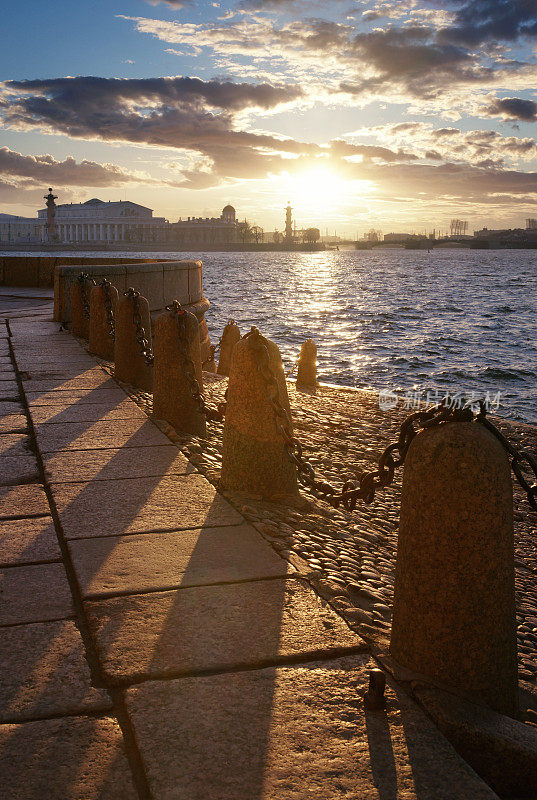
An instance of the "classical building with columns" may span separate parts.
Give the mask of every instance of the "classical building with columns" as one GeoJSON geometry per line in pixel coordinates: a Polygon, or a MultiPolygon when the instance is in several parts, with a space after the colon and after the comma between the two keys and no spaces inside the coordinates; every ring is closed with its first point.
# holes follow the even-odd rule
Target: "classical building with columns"
{"type": "MultiPolygon", "coordinates": [[[[166,243],[169,223],[163,217],[153,217],[153,210],[130,201],[107,202],[94,198],[79,204],[62,204],[55,206],[55,226],[57,241],[98,244],[131,243],[166,243]]],[[[42,239],[46,240],[47,209],[38,210],[38,219],[42,232],[42,239]]]]}
{"type": "Polygon", "coordinates": [[[40,242],[42,238],[42,227],[36,218],[30,218],[14,215],[4,213],[0,213],[0,242],[15,244],[34,243],[40,242]]]}

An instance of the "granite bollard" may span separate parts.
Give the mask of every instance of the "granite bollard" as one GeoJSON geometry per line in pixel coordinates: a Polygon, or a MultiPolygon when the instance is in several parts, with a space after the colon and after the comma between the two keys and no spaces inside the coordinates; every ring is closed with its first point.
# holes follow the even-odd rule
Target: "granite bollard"
{"type": "Polygon", "coordinates": [[[199,324],[195,315],[182,309],[168,311],[159,316],[155,323],[154,350],[153,403],[153,413],[155,417],[165,420],[178,431],[200,436],[206,436],[206,425],[205,416],[200,410],[190,391],[190,387],[183,367],[185,358],[181,352],[179,339],[180,335],[184,338],[184,345],[193,364],[193,375],[201,392],[203,388],[200,346],[199,324]]]}
{"type": "Polygon", "coordinates": [[[315,344],[311,338],[307,338],[302,344],[299,358],[296,385],[313,386],[317,386],[317,349],[315,344]]]}
{"type": "Polygon", "coordinates": [[[399,664],[500,713],[516,717],[518,710],[512,485],[509,462],[501,445],[491,433],[475,422],[450,422],[421,431],[412,442],[405,460],[396,568],[391,644],[391,655],[399,664]]]}
{"type": "Polygon", "coordinates": [[[290,408],[281,356],[276,344],[261,336],[257,329],[252,329],[252,334],[238,341],[233,350],[227,397],[227,404],[223,437],[223,450],[221,487],[228,490],[258,494],[264,497],[274,499],[279,497],[298,498],[297,478],[295,465],[288,458],[277,419],[268,398],[266,381],[258,369],[258,351],[252,347],[254,336],[256,345],[263,345],[268,350],[269,364],[277,382],[280,403],[290,416],[290,408]]]}
{"type": "MultiPolygon", "coordinates": [[[[115,378],[146,392],[152,392],[153,368],[144,355],[140,344],[137,339],[137,326],[135,322],[135,310],[131,290],[119,299],[116,308],[114,362],[115,360],[115,378]]],[[[152,343],[150,313],[147,299],[139,295],[135,298],[140,319],[140,323],[144,331],[149,351],[152,343]]]]}
{"type": "Polygon", "coordinates": [[[71,331],[73,335],[81,338],[88,339],[89,335],[89,316],[86,315],[88,311],[87,304],[89,301],[88,291],[90,283],[87,278],[81,277],[73,283],[71,287],[71,302],[72,312],[71,331]]]}
{"type": "Polygon", "coordinates": [[[223,330],[220,346],[220,353],[217,374],[224,376],[229,376],[232,354],[235,346],[241,337],[239,328],[234,319],[230,319],[223,330]]]}
{"type": "Polygon", "coordinates": [[[118,300],[118,290],[108,281],[103,281],[98,285],[91,288],[90,299],[89,344],[89,352],[109,361],[114,361],[115,316],[118,300]],[[108,304],[109,304],[113,322],[113,328],[110,327],[108,304]]]}

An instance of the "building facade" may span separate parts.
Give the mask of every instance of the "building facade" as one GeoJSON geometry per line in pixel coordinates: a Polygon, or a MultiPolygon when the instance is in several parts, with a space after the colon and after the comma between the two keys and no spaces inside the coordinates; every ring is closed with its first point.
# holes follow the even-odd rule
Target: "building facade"
{"type": "MultiPolygon", "coordinates": [[[[95,198],[84,203],[76,204],[60,204],[55,207],[55,228],[57,241],[67,243],[111,244],[118,243],[165,243],[167,239],[167,230],[169,223],[162,217],[153,217],[153,210],[130,201],[105,202],[95,198]]],[[[38,220],[41,230],[41,237],[44,242],[47,238],[47,209],[38,210],[38,220]]]]}
{"type": "Polygon", "coordinates": [[[230,205],[226,205],[223,210],[220,218],[201,218],[189,217],[185,220],[180,219],[175,223],[169,224],[168,237],[169,243],[184,246],[200,247],[205,246],[216,246],[224,244],[230,244],[240,241],[243,223],[237,222],[235,209],[230,205]]]}
{"type": "Polygon", "coordinates": [[[2,213],[0,216],[0,242],[16,244],[33,243],[41,241],[42,235],[42,226],[36,218],[30,218],[2,213]]]}

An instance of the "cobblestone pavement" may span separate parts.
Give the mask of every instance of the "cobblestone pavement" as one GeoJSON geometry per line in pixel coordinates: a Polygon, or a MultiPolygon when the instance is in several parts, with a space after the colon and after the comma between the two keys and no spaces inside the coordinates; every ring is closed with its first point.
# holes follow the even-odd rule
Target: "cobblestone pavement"
{"type": "MultiPolygon", "coordinates": [[[[300,489],[311,501],[313,508],[307,511],[266,502],[251,496],[227,495],[281,555],[309,575],[318,590],[364,638],[385,647],[389,638],[402,475],[399,470],[391,487],[378,492],[372,504],[359,503],[354,512],[336,510],[312,497],[306,489],[300,489]]],[[[323,385],[314,392],[298,391],[293,381],[288,383],[295,434],[301,441],[305,455],[319,475],[336,484],[363,471],[372,469],[386,446],[397,439],[400,424],[410,412],[402,406],[390,411],[381,411],[376,393],[323,385]]],[[[514,479],[515,552],[519,669],[519,678],[533,688],[537,686],[537,517],[531,510],[523,490],[514,479]]],[[[217,485],[221,463],[223,425],[210,422],[208,440],[180,436],[167,425],[162,428],[182,449],[211,482],[217,485]]],[[[493,416],[493,420],[515,446],[537,454],[537,428],[493,416]]],[[[223,399],[228,380],[204,372],[206,399],[217,402],[223,399]]],[[[150,413],[152,396],[136,392],[136,400],[150,413]]]]}

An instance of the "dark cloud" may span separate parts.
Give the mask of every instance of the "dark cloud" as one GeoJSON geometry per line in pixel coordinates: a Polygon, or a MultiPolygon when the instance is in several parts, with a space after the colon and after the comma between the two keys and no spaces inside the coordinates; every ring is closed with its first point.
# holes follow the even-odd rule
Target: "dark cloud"
{"type": "Polygon", "coordinates": [[[480,83],[492,78],[494,74],[492,67],[479,65],[467,48],[450,43],[439,43],[436,39],[436,32],[430,26],[410,25],[406,27],[394,27],[358,34],[351,40],[351,50],[346,52],[346,58],[350,57],[374,70],[374,76],[354,81],[345,81],[340,84],[341,91],[361,95],[401,85],[407,93],[413,97],[430,99],[440,96],[449,85],[480,83]]]}
{"type": "Polygon", "coordinates": [[[125,172],[115,165],[109,164],[101,164],[85,160],[77,163],[74,158],[68,157],[62,161],[58,161],[50,155],[24,155],[5,147],[0,147],[0,173],[5,176],[9,176],[33,183],[43,184],[48,182],[68,186],[73,185],[77,186],[100,187],[114,186],[134,180],[141,180],[125,172]]]}
{"type": "Polygon", "coordinates": [[[528,99],[514,98],[496,98],[482,110],[489,116],[501,116],[508,119],[531,122],[537,121],[537,102],[528,99]]]}
{"type": "Polygon", "coordinates": [[[160,106],[177,107],[205,104],[211,107],[235,112],[249,108],[269,109],[283,103],[295,100],[303,94],[299,87],[293,86],[206,81],[197,78],[183,77],[166,77],[139,79],[122,79],[85,76],[70,78],[60,78],[45,80],[8,81],[4,84],[9,88],[38,97],[49,98],[66,110],[75,110],[80,107],[104,110],[102,103],[120,104],[128,101],[153,103],[160,106]]]}
{"type": "Polygon", "coordinates": [[[441,42],[449,42],[472,46],[491,40],[506,41],[515,41],[524,36],[530,37],[537,36],[537,3],[533,0],[448,0],[447,4],[442,2],[443,7],[450,6],[455,7],[455,17],[453,24],[439,31],[437,39],[441,42]]]}
{"type": "MultiPolygon", "coordinates": [[[[71,137],[142,144],[183,150],[211,160],[214,184],[224,177],[264,176],[274,167],[281,168],[282,153],[304,155],[320,152],[317,145],[236,129],[236,114],[250,108],[268,109],[301,95],[301,90],[295,87],[208,82],[187,78],[162,78],[139,80],[124,80],[80,77],[5,83],[7,93],[2,112],[5,123],[18,128],[38,127],[62,133],[71,137]]],[[[203,180],[207,182],[207,166],[203,163],[203,180]]]]}
{"type": "Polygon", "coordinates": [[[388,196],[392,194],[423,199],[428,198],[449,203],[463,201],[494,204],[499,196],[503,195],[501,202],[505,202],[506,195],[515,198],[520,195],[533,196],[533,203],[537,194],[537,173],[505,169],[495,162],[488,165],[474,166],[467,164],[444,163],[437,166],[423,163],[415,164],[377,165],[355,165],[357,177],[369,179],[379,184],[381,194],[388,196]]]}

